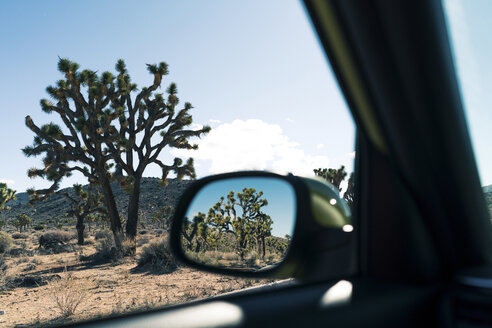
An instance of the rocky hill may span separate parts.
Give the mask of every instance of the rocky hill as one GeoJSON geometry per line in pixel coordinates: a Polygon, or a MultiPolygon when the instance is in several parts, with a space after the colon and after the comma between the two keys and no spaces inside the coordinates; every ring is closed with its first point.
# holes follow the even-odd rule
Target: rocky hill
{"type": "MultiPolygon", "coordinates": [[[[6,218],[12,218],[19,214],[24,213],[31,217],[34,223],[51,219],[57,217],[65,217],[65,213],[69,210],[70,203],[61,193],[65,193],[74,194],[73,188],[65,188],[58,193],[53,195],[46,200],[36,203],[32,206],[28,205],[29,197],[26,193],[20,193],[16,195],[17,199],[6,204],[12,208],[8,211],[2,211],[1,217],[6,218]]],[[[193,181],[187,180],[168,179],[169,183],[166,187],[159,186],[157,178],[143,178],[141,188],[140,204],[141,216],[148,217],[162,206],[170,205],[174,206],[182,193],[193,181]]],[[[126,216],[128,205],[128,194],[117,183],[113,183],[112,186],[119,212],[126,216]]]]}
{"type": "MultiPolygon", "coordinates": [[[[168,179],[169,183],[165,188],[158,184],[158,178],[143,178],[141,187],[140,206],[141,214],[143,218],[147,218],[161,206],[171,205],[174,206],[182,193],[193,182],[189,180],[168,179]]],[[[28,215],[33,219],[34,223],[49,220],[58,217],[63,218],[69,209],[70,204],[65,197],[60,193],[55,194],[45,201],[39,202],[31,206],[28,205],[29,197],[26,193],[19,193],[16,200],[10,201],[8,204],[12,210],[0,212],[0,218],[12,218],[19,214],[24,213],[28,215]]],[[[128,205],[128,194],[116,183],[112,184],[118,209],[123,216],[126,216],[128,205]]],[[[492,214],[492,184],[483,188],[488,205],[492,214]]],[[[73,195],[73,188],[64,188],[60,191],[73,195]]]]}

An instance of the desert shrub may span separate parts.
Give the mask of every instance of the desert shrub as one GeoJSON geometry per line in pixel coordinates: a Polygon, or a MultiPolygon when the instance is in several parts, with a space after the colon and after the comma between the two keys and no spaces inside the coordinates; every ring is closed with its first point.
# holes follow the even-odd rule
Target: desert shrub
{"type": "Polygon", "coordinates": [[[95,240],[91,238],[87,238],[85,239],[84,240],[84,245],[91,245],[95,243],[95,240]]]}
{"type": "Polygon", "coordinates": [[[41,231],[45,229],[45,226],[41,224],[38,224],[34,226],[33,229],[37,231],[41,231]]]}
{"type": "Polygon", "coordinates": [[[15,232],[10,236],[14,239],[24,239],[28,238],[28,235],[24,233],[15,232]]]}
{"type": "Polygon", "coordinates": [[[148,243],[149,241],[149,237],[147,236],[142,236],[144,237],[139,237],[137,240],[137,246],[142,246],[148,243]]]}
{"type": "Polygon", "coordinates": [[[156,235],[161,235],[166,231],[163,229],[156,229],[155,232],[156,235]]]}
{"type": "Polygon", "coordinates": [[[106,230],[101,230],[96,232],[94,236],[96,240],[102,239],[106,239],[111,240],[111,239],[113,236],[112,232],[110,230],[104,229],[106,230]]]}
{"type": "Polygon", "coordinates": [[[92,281],[85,279],[75,280],[70,272],[60,279],[56,280],[51,280],[48,284],[48,292],[51,300],[54,304],[54,308],[60,312],[63,317],[68,317],[73,315],[81,304],[88,299],[89,290],[92,286],[92,281]]]}
{"type": "Polygon", "coordinates": [[[116,254],[116,250],[113,244],[113,242],[111,238],[105,238],[97,237],[96,233],[96,238],[97,242],[95,248],[96,248],[96,252],[94,255],[94,259],[99,260],[109,259],[114,258],[116,254]]]}
{"type": "Polygon", "coordinates": [[[64,244],[73,238],[72,234],[68,232],[64,231],[48,231],[44,233],[39,237],[39,246],[45,248],[52,248],[56,246],[57,245],[64,244]]]}
{"type": "Polygon", "coordinates": [[[160,239],[152,241],[149,245],[144,247],[138,259],[138,266],[142,267],[146,265],[150,265],[153,270],[162,273],[168,273],[173,271],[177,269],[177,265],[175,260],[168,248],[167,238],[160,238],[160,239]]]}
{"type": "Polygon", "coordinates": [[[144,229],[142,230],[140,230],[139,233],[140,235],[144,235],[148,233],[148,231],[144,229]]]}
{"type": "MultiPolygon", "coordinates": [[[[84,238],[84,239],[88,238],[89,234],[87,230],[84,230],[83,234],[84,238]]],[[[73,240],[74,239],[77,239],[78,237],[78,232],[74,232],[72,235],[73,240]]]]}
{"type": "Polygon", "coordinates": [[[0,231],[0,255],[7,252],[11,249],[13,242],[13,240],[11,236],[4,232],[0,231]]]}
{"type": "Polygon", "coordinates": [[[28,263],[24,268],[23,270],[24,272],[33,270],[37,267],[36,265],[32,263],[28,263]]]}
{"type": "Polygon", "coordinates": [[[232,252],[228,252],[223,254],[223,258],[228,261],[238,261],[240,259],[239,255],[236,255],[238,254],[232,252]]]}
{"type": "Polygon", "coordinates": [[[2,254],[0,254],[0,291],[1,291],[7,288],[8,281],[7,270],[8,268],[5,260],[5,256],[2,254]]]}
{"type": "Polygon", "coordinates": [[[122,250],[118,251],[115,246],[113,238],[111,233],[111,237],[107,238],[102,238],[98,239],[95,246],[96,252],[92,256],[88,257],[81,257],[81,260],[91,260],[96,262],[103,261],[117,261],[121,259],[126,256],[134,255],[135,246],[134,248],[134,244],[126,240],[122,242],[122,250]]]}

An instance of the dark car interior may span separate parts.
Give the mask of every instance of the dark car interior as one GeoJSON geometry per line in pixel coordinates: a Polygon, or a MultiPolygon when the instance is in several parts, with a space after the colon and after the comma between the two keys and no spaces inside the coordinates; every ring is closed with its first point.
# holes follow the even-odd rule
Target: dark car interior
{"type": "Polygon", "coordinates": [[[388,0],[357,1],[353,0],[305,0],[304,5],[357,124],[355,171],[356,175],[356,192],[351,243],[341,245],[340,253],[352,263],[340,269],[333,257],[313,256],[314,263],[300,281],[281,283],[270,288],[232,293],[213,298],[121,317],[77,324],[77,327],[199,327],[231,326],[266,327],[427,327],[479,327],[492,326],[492,229],[481,187],[462,104],[441,0],[392,1],[388,0]]]}

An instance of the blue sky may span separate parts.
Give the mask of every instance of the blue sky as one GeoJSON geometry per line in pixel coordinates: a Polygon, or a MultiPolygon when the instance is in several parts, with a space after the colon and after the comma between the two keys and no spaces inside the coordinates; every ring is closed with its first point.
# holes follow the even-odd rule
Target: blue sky
{"type": "MultiPolygon", "coordinates": [[[[0,93],[1,98],[0,145],[3,159],[0,163],[0,179],[19,192],[32,186],[39,188],[49,185],[44,180],[27,178],[26,172],[29,168],[40,165],[40,158],[25,158],[19,149],[32,143],[32,134],[24,125],[24,117],[30,114],[38,125],[57,119],[40,111],[39,100],[46,97],[45,88],[62,77],[56,70],[58,56],[71,58],[85,68],[114,71],[114,64],[119,57],[125,59],[132,78],[139,86],[150,84],[152,79],[145,69],[145,63],[168,62],[170,72],[163,83],[177,82],[180,100],[191,102],[195,107],[192,112],[195,125],[212,125],[212,133],[198,141],[200,149],[192,154],[180,151],[164,151],[161,160],[169,162],[175,156],[194,156],[198,176],[245,169],[257,169],[311,176],[313,168],[345,166],[352,170],[354,142],[354,124],[300,2],[292,0],[248,1],[83,1],[20,1],[0,2],[0,40],[2,47],[0,54],[0,93]]],[[[492,94],[488,91],[490,42],[485,36],[487,11],[468,8],[471,2],[466,2],[466,16],[457,22],[464,22],[458,30],[459,44],[472,44],[472,49],[463,56],[457,50],[457,60],[460,74],[464,75],[463,87],[466,106],[473,109],[469,117],[483,184],[492,184],[492,156],[487,142],[490,137],[491,111],[486,108],[492,94]]],[[[63,181],[62,188],[84,180],[79,175],[63,181]]],[[[144,176],[160,176],[159,168],[150,166],[144,176]]],[[[485,0],[478,5],[490,5],[485,0]]]]}
{"type": "MultiPolygon", "coordinates": [[[[301,175],[312,175],[312,169],[319,167],[337,167],[343,164],[352,169],[354,138],[354,124],[301,5],[298,1],[186,1],[89,1],[79,2],[57,1],[28,1],[0,2],[0,38],[2,45],[0,57],[2,113],[0,144],[3,154],[0,169],[0,178],[20,192],[31,186],[38,188],[48,185],[41,179],[27,179],[26,171],[31,167],[40,165],[40,158],[26,159],[19,149],[31,143],[33,135],[24,125],[24,117],[30,114],[38,125],[57,119],[40,111],[39,100],[46,96],[44,89],[62,77],[56,70],[58,56],[71,58],[85,68],[114,71],[114,64],[119,57],[125,59],[132,78],[139,86],[151,83],[152,79],[145,69],[145,63],[168,62],[170,73],[163,83],[177,82],[180,100],[191,102],[195,107],[192,112],[195,124],[212,125],[212,133],[198,142],[201,149],[194,154],[198,176],[243,169],[264,169],[281,173],[291,172],[301,175]]],[[[174,156],[190,156],[181,152],[166,151],[161,158],[168,161],[174,156]]],[[[145,176],[160,176],[158,167],[148,167],[145,176]]],[[[61,185],[68,186],[82,178],[75,175],[61,185]]]]}
{"type": "MultiPolygon", "coordinates": [[[[200,212],[207,214],[209,209],[219,201],[221,197],[227,198],[228,193],[233,190],[237,196],[237,192],[241,192],[245,188],[254,188],[257,192],[263,191],[262,199],[266,199],[269,203],[260,210],[270,216],[273,222],[272,227],[272,236],[283,237],[287,234],[292,236],[295,221],[296,205],[295,196],[293,188],[289,183],[279,179],[262,177],[264,178],[238,178],[213,182],[204,187],[195,197],[188,211],[186,216],[191,219],[200,212]]],[[[235,207],[239,216],[243,213],[238,205],[235,207]]]]}
{"type": "Polygon", "coordinates": [[[491,90],[492,82],[492,41],[490,34],[492,23],[490,16],[492,12],[492,1],[486,0],[475,0],[471,1],[457,0],[444,0],[444,4],[446,9],[450,33],[454,50],[455,61],[465,107],[477,162],[481,175],[482,185],[488,185],[492,184],[492,105],[492,94],[491,90]]]}

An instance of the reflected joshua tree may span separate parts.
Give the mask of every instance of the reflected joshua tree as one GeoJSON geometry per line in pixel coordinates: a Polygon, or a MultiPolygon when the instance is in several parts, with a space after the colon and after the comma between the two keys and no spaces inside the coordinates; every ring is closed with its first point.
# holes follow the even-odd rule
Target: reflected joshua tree
{"type": "MultiPolygon", "coordinates": [[[[268,201],[264,196],[263,191],[258,191],[254,188],[243,188],[241,192],[230,191],[227,195],[222,197],[209,209],[207,214],[200,212],[196,213],[191,220],[187,218],[183,225],[183,243],[188,254],[198,258],[203,262],[210,262],[207,253],[214,253],[216,257],[213,261],[232,261],[232,265],[243,264],[252,259],[264,262],[268,251],[271,262],[284,255],[289,242],[284,238],[271,236],[273,221],[271,217],[264,212],[265,207],[268,206],[268,201]]],[[[215,264],[228,265],[222,263],[215,264]]]]}

